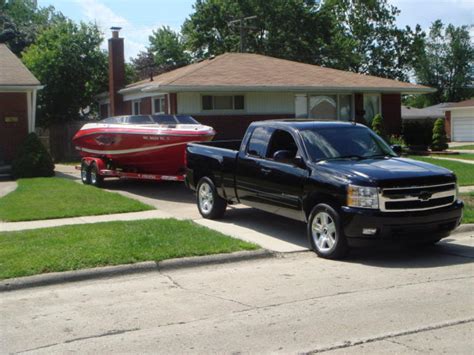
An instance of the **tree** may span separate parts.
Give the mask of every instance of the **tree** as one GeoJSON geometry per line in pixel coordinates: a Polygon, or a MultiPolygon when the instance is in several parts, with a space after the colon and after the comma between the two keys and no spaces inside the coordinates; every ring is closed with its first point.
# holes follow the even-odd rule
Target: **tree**
{"type": "Polygon", "coordinates": [[[437,20],[433,24],[430,29],[428,37],[424,40],[424,45],[418,54],[414,66],[416,78],[418,83],[430,86],[436,88],[437,92],[428,96],[431,105],[443,102],[456,102],[471,97],[474,93],[470,88],[474,79],[474,46],[470,38],[469,30],[467,26],[456,27],[452,25],[445,27],[441,21],[437,20]]]}
{"type": "Polygon", "coordinates": [[[54,164],[50,155],[35,133],[30,133],[20,147],[19,151],[13,162],[12,167],[13,175],[16,179],[20,178],[43,177],[49,177],[54,175],[54,164]]]}
{"type": "Polygon", "coordinates": [[[153,53],[155,62],[158,67],[167,68],[165,67],[177,68],[189,64],[191,60],[190,54],[186,52],[182,37],[179,33],[175,32],[168,27],[164,26],[153,32],[149,39],[150,44],[149,51],[153,53]]]}
{"type": "Polygon", "coordinates": [[[57,24],[45,30],[38,36],[37,41],[24,52],[23,60],[26,65],[45,87],[39,93],[39,108],[38,112],[39,122],[43,126],[62,121],[78,119],[84,114],[82,110],[88,107],[94,107],[94,96],[107,89],[107,69],[108,65],[107,56],[99,47],[103,39],[99,30],[96,25],[82,23],[78,25],[69,20],[57,24]]]}
{"type": "Polygon", "coordinates": [[[330,39],[332,17],[326,12],[318,12],[317,3],[313,0],[274,0],[270,1],[254,0],[197,0],[194,6],[194,12],[183,24],[182,31],[187,47],[196,57],[201,58],[221,54],[225,52],[236,52],[240,50],[240,24],[232,21],[251,16],[257,18],[243,22],[243,31],[244,51],[269,55],[281,58],[311,63],[322,63],[325,54],[326,44],[330,39]]]}
{"type": "Polygon", "coordinates": [[[434,151],[443,151],[447,149],[448,148],[446,131],[445,130],[445,126],[444,119],[442,118],[438,118],[435,122],[433,129],[433,132],[431,148],[434,151]]]}
{"type": "Polygon", "coordinates": [[[250,16],[257,18],[245,22],[242,39],[245,43],[245,51],[273,56],[286,59],[321,65],[391,78],[405,79],[412,64],[412,52],[420,43],[422,32],[418,26],[413,32],[409,27],[402,29],[397,28],[395,21],[399,11],[394,7],[388,5],[387,0],[327,0],[320,4],[313,0],[197,0],[194,6],[194,12],[183,24],[182,31],[187,47],[198,58],[239,50],[240,38],[239,25],[230,21],[250,16]]]}
{"type": "Polygon", "coordinates": [[[323,3],[322,10],[333,14],[334,18],[333,23],[334,27],[332,41],[328,43],[330,50],[330,57],[327,64],[331,67],[388,78],[406,80],[409,71],[413,63],[413,54],[420,45],[424,34],[418,25],[414,31],[408,26],[402,30],[396,26],[396,18],[400,12],[395,6],[389,5],[387,0],[373,0],[369,1],[351,0],[328,0],[323,3]]]}
{"type": "Polygon", "coordinates": [[[13,52],[19,56],[21,52],[35,41],[39,33],[46,28],[55,23],[60,22],[66,19],[61,13],[56,11],[52,6],[40,8],[36,7],[36,1],[30,0],[0,0],[0,42],[6,43],[13,52]]]}

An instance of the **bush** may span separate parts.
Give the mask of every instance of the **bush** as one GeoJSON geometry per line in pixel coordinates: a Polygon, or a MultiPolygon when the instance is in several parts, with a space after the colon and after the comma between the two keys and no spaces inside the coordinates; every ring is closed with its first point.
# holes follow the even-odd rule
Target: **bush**
{"type": "Polygon", "coordinates": [[[444,120],[443,118],[438,118],[435,122],[433,129],[432,141],[431,148],[434,151],[443,151],[447,149],[448,148],[447,139],[444,120]]]}
{"type": "Polygon", "coordinates": [[[54,175],[54,164],[51,157],[35,133],[30,133],[20,148],[18,153],[12,164],[13,175],[16,179],[20,178],[39,177],[49,177],[54,175]]]}
{"type": "Polygon", "coordinates": [[[378,114],[373,118],[372,122],[371,127],[374,132],[385,140],[386,140],[384,128],[383,123],[384,125],[383,117],[379,114],[378,114]]]}
{"type": "Polygon", "coordinates": [[[391,135],[388,140],[388,143],[391,145],[398,145],[405,148],[406,144],[402,136],[392,135],[391,135]]]}
{"type": "Polygon", "coordinates": [[[403,138],[409,148],[416,150],[426,150],[430,146],[432,142],[432,138],[433,122],[428,120],[423,121],[403,121],[403,138]]]}

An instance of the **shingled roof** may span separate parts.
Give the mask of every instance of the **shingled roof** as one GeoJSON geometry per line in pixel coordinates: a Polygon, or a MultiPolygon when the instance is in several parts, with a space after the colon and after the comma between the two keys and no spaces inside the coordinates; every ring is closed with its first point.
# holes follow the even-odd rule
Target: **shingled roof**
{"type": "Polygon", "coordinates": [[[119,92],[124,93],[139,91],[174,91],[227,90],[298,91],[322,90],[390,92],[411,93],[423,93],[436,91],[426,86],[372,76],[280,59],[263,55],[244,53],[225,53],[225,54],[199,62],[165,73],[155,76],[152,81],[148,79],[131,84],[119,92]]]}
{"type": "Polygon", "coordinates": [[[4,44],[0,44],[0,86],[40,86],[40,82],[36,78],[24,65],[19,58],[17,58],[15,54],[11,52],[9,48],[4,44]]]}

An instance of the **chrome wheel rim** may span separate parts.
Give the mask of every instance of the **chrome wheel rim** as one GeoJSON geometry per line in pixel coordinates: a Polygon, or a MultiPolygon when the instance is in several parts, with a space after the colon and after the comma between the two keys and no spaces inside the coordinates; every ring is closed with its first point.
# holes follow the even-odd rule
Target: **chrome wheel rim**
{"type": "Polygon", "coordinates": [[[87,171],[86,167],[82,167],[81,172],[81,178],[83,182],[86,182],[87,180],[87,171]]]}
{"type": "Polygon", "coordinates": [[[93,168],[91,171],[91,182],[94,186],[96,184],[97,178],[96,172],[93,168]]]}
{"type": "Polygon", "coordinates": [[[311,229],[312,227],[312,237],[315,245],[318,250],[325,253],[331,252],[335,247],[337,240],[337,234],[336,225],[333,219],[328,213],[324,212],[319,212],[313,219],[311,229]]]}
{"type": "Polygon", "coordinates": [[[201,185],[198,192],[199,204],[201,211],[205,213],[206,214],[210,212],[212,210],[214,199],[211,187],[208,183],[205,182],[201,184],[201,185]]]}

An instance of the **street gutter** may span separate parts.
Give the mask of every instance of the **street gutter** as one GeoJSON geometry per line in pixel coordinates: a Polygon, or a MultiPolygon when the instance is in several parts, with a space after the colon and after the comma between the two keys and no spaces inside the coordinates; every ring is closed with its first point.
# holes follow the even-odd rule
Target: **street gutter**
{"type": "Polygon", "coordinates": [[[155,272],[212,265],[276,257],[278,254],[265,249],[261,249],[254,251],[242,251],[238,252],[194,257],[187,257],[165,260],[158,262],[152,261],[121,265],[92,268],[70,271],[49,273],[23,277],[7,279],[0,282],[0,293],[16,290],[64,283],[113,277],[140,273],[155,272]]]}

